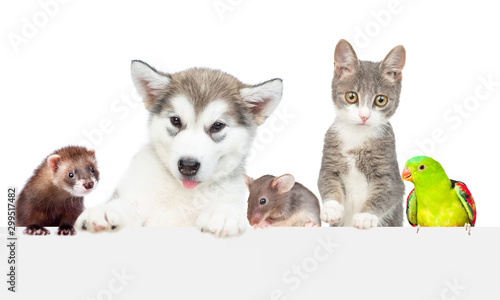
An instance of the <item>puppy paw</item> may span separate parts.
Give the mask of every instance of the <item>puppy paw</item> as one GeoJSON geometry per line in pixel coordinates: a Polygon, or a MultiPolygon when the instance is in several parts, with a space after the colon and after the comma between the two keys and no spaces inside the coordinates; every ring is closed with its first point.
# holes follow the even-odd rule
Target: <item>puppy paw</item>
{"type": "Polygon", "coordinates": [[[75,223],[75,227],[79,230],[82,230],[92,232],[108,231],[115,230],[120,224],[120,218],[118,213],[107,205],[100,205],[102,206],[93,207],[86,209],[78,218],[75,223]]]}
{"type": "Polygon", "coordinates": [[[50,235],[50,231],[43,227],[35,224],[34,224],[27,226],[23,233],[29,235],[50,235]]]}
{"type": "Polygon", "coordinates": [[[368,229],[372,228],[377,227],[379,220],[379,219],[376,215],[369,213],[359,213],[354,215],[353,220],[353,227],[360,229],[368,229]]]}
{"type": "Polygon", "coordinates": [[[332,224],[341,221],[344,216],[344,207],[338,201],[334,200],[326,200],[323,205],[320,216],[321,220],[328,223],[332,224]]]}
{"type": "Polygon", "coordinates": [[[70,225],[64,224],[58,228],[57,235],[75,235],[76,233],[76,231],[74,227],[70,225]]]}
{"type": "Polygon", "coordinates": [[[245,231],[248,225],[244,210],[236,206],[229,204],[212,204],[205,208],[198,217],[196,225],[201,231],[210,233],[217,237],[228,237],[240,235],[245,231]]]}

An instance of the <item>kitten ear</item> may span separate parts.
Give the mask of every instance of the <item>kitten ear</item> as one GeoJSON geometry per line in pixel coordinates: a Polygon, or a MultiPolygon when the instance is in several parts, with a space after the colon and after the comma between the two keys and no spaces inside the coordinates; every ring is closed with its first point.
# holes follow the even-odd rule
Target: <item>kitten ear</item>
{"type": "Polygon", "coordinates": [[[341,39],[336,46],[335,50],[334,55],[335,75],[341,78],[344,76],[349,75],[354,73],[358,64],[358,60],[355,52],[352,46],[345,39],[341,39]]]}
{"type": "Polygon", "coordinates": [[[272,184],[273,188],[277,189],[280,194],[285,193],[291,190],[295,183],[295,179],[293,175],[287,174],[286,174],[276,178],[272,181],[272,184]]]}
{"type": "Polygon", "coordinates": [[[269,117],[278,105],[281,99],[283,90],[282,79],[273,79],[257,85],[243,88],[240,90],[240,94],[244,101],[248,103],[255,120],[258,125],[263,124],[265,120],[269,117]]]}
{"type": "Polygon", "coordinates": [[[141,97],[142,97],[146,107],[148,110],[155,103],[156,97],[160,95],[168,86],[170,82],[170,78],[168,74],[164,74],[157,71],[146,63],[139,60],[133,60],[131,64],[131,71],[132,79],[136,89],[141,97]]]}
{"type": "Polygon", "coordinates": [[[405,48],[401,45],[400,45],[393,48],[387,55],[382,62],[381,66],[383,74],[391,80],[398,81],[402,79],[402,70],[405,64],[406,53],[405,48]]]}
{"type": "Polygon", "coordinates": [[[47,159],[47,163],[49,167],[49,168],[54,175],[56,173],[58,169],[58,165],[61,159],[61,158],[59,155],[55,154],[50,156],[47,159]]]}
{"type": "Polygon", "coordinates": [[[249,189],[251,185],[253,183],[253,179],[247,175],[246,174],[242,174],[243,177],[246,184],[249,189]]]}

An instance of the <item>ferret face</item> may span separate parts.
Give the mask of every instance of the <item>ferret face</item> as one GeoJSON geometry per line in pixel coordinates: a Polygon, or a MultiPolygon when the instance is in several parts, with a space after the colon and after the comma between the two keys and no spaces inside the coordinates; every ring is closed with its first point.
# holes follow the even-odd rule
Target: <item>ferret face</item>
{"type": "Polygon", "coordinates": [[[53,155],[48,158],[48,163],[51,169],[54,184],[61,188],[62,188],[74,196],[81,197],[87,195],[94,190],[99,180],[99,172],[97,168],[97,164],[93,152],[88,152],[93,154],[86,157],[82,157],[62,158],[58,155],[53,155]]]}

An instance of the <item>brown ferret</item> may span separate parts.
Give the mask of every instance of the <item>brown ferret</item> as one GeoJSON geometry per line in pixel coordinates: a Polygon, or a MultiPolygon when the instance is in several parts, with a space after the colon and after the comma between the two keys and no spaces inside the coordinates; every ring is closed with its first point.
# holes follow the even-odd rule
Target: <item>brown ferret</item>
{"type": "Polygon", "coordinates": [[[75,235],[74,223],[84,209],[83,198],[94,190],[99,180],[99,174],[94,150],[89,150],[83,147],[75,146],[68,146],[52,152],[35,170],[33,174],[19,194],[16,204],[16,226],[26,226],[24,233],[31,235],[47,235],[51,233],[44,226],[58,226],[57,235],[75,235]]]}
{"type": "Polygon", "coordinates": [[[270,175],[263,176],[255,180],[243,174],[244,179],[249,191],[247,218],[251,226],[255,228],[266,228],[272,226],[289,226],[312,227],[317,227],[321,226],[319,201],[313,193],[295,180],[294,176],[287,174],[277,177],[270,175]]]}

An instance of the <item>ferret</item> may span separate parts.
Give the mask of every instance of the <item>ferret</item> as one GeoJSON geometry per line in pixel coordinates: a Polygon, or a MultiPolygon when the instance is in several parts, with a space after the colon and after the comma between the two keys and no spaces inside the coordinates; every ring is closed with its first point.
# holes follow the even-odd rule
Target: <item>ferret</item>
{"type": "Polygon", "coordinates": [[[33,174],[19,194],[16,204],[16,226],[27,226],[23,233],[31,235],[47,235],[51,233],[44,226],[58,226],[57,235],[75,235],[74,223],[83,210],[83,198],[95,189],[99,179],[99,174],[94,150],[89,150],[83,147],[75,146],[68,146],[55,151],[45,158],[39,166],[34,170],[33,174]]]}
{"type": "Polygon", "coordinates": [[[247,217],[250,224],[254,229],[259,228],[263,229],[272,226],[279,226],[283,227],[288,226],[313,227],[321,226],[320,213],[320,206],[318,198],[309,190],[295,180],[293,175],[287,174],[277,177],[270,175],[263,176],[255,180],[243,174],[246,184],[250,192],[248,203],[247,217]]]}

